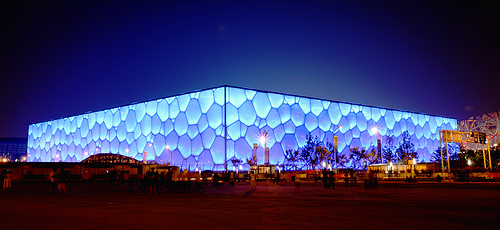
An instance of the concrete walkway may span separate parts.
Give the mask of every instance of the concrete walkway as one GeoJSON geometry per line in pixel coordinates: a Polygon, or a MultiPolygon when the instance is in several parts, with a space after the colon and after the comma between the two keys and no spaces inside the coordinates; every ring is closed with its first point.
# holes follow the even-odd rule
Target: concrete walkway
{"type": "Polygon", "coordinates": [[[296,194],[293,183],[281,183],[276,185],[259,182],[256,190],[251,190],[248,183],[237,184],[236,187],[209,188],[203,193],[161,193],[154,195],[138,191],[128,192],[121,188],[105,182],[71,182],[67,184],[67,196],[49,195],[49,183],[22,183],[18,182],[9,190],[0,190],[0,229],[127,229],[150,228],[173,229],[324,229],[342,228],[401,229],[498,229],[500,212],[500,183],[439,183],[435,182],[417,183],[381,182],[377,188],[366,191],[362,183],[355,187],[347,187],[338,182],[335,189],[323,189],[322,183],[302,182],[300,192],[296,194]]]}

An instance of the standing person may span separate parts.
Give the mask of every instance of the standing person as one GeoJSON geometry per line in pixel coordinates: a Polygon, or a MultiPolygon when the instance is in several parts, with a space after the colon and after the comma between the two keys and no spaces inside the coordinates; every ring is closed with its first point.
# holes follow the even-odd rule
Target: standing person
{"type": "Polygon", "coordinates": [[[158,174],[155,170],[155,168],[151,168],[151,172],[150,170],[147,174],[147,176],[149,180],[149,186],[150,194],[156,194],[158,178],[158,174]]]}
{"type": "Polygon", "coordinates": [[[253,170],[252,172],[251,170],[250,178],[250,182],[252,189],[252,190],[256,190],[256,177],[253,170]]]}
{"type": "Polygon", "coordinates": [[[335,188],[334,177],[334,173],[335,172],[331,171],[330,170],[328,178],[329,182],[329,188],[335,189],[333,188],[335,188]]]}
{"type": "Polygon", "coordinates": [[[50,190],[50,194],[52,195],[56,194],[56,190],[58,185],[57,180],[57,168],[54,167],[52,171],[51,171],[49,175],[51,188],[50,190]]]}
{"type": "Polygon", "coordinates": [[[233,187],[235,186],[235,174],[232,170],[230,173],[230,186],[233,187]]]}
{"type": "Polygon", "coordinates": [[[4,184],[4,188],[11,188],[11,182],[12,174],[10,170],[7,170],[7,171],[5,175],[4,184]]]}
{"type": "Polygon", "coordinates": [[[324,189],[327,189],[328,187],[328,173],[326,169],[323,169],[322,174],[322,181],[324,185],[324,189]]]}
{"type": "Polygon", "coordinates": [[[295,193],[298,194],[299,194],[300,190],[300,180],[297,176],[295,179],[294,186],[295,184],[295,193]]]}
{"type": "Polygon", "coordinates": [[[2,181],[3,187],[4,189],[5,187],[5,178],[6,170],[4,170],[0,175],[0,180],[2,181]]]}
{"type": "Polygon", "coordinates": [[[276,170],[276,178],[275,178],[276,180],[276,184],[278,184],[280,179],[280,174],[279,170],[276,170]]]}
{"type": "Polygon", "coordinates": [[[66,195],[66,184],[67,174],[63,167],[61,167],[59,173],[57,175],[57,179],[59,194],[62,195],[66,195]]]}

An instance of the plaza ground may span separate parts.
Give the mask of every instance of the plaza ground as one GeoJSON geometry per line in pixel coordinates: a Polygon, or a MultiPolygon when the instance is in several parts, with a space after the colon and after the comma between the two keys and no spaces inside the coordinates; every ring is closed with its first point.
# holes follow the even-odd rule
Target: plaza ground
{"type": "Polygon", "coordinates": [[[338,181],[335,189],[324,190],[321,183],[302,182],[299,194],[295,193],[294,185],[290,182],[277,185],[259,182],[257,190],[252,191],[248,182],[236,184],[236,187],[208,188],[204,193],[171,193],[161,192],[155,195],[140,191],[127,192],[122,187],[114,186],[107,182],[71,182],[67,184],[67,196],[49,195],[49,182],[14,182],[12,189],[0,189],[0,229],[150,229],[154,228],[169,229],[343,229],[349,228],[394,229],[500,229],[500,183],[496,182],[475,183],[463,182],[438,183],[434,182],[407,183],[401,182],[380,182],[378,188],[366,190],[362,183],[355,187],[346,186],[338,181]]]}

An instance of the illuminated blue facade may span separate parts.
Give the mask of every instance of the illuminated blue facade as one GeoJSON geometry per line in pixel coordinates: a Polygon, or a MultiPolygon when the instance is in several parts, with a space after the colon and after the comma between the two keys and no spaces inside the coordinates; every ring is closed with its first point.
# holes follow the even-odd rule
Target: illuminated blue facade
{"type": "MultiPolygon", "coordinates": [[[[78,162],[96,153],[116,153],[132,157],[138,160],[154,160],[160,163],[169,162],[184,168],[191,168],[223,170],[225,159],[229,160],[234,157],[244,160],[252,156],[254,143],[258,143],[260,134],[264,130],[269,133],[267,145],[270,149],[270,164],[284,163],[284,152],[288,149],[296,149],[304,145],[307,133],[320,137],[324,141],[333,141],[333,136],[338,136],[338,149],[340,154],[348,154],[350,148],[355,147],[369,148],[377,145],[377,139],[393,134],[400,142],[402,132],[408,131],[419,155],[419,161],[429,161],[431,153],[439,147],[439,129],[454,130],[458,128],[456,119],[325,100],[226,86],[216,88],[95,112],[30,125],[28,141],[28,161],[37,162],[52,162],[57,161],[78,162]],[[374,127],[379,131],[374,133],[374,127]]],[[[264,163],[264,149],[259,146],[257,154],[260,163],[264,163]]]]}

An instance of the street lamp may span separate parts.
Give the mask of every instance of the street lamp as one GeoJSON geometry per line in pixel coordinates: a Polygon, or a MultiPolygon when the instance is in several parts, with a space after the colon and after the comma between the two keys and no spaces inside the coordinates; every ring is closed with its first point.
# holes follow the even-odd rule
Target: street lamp
{"type": "Polygon", "coordinates": [[[265,164],[269,164],[269,151],[267,147],[268,133],[268,132],[264,130],[264,131],[260,137],[260,142],[264,144],[265,156],[265,164]]]}

